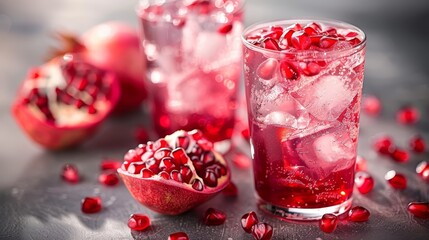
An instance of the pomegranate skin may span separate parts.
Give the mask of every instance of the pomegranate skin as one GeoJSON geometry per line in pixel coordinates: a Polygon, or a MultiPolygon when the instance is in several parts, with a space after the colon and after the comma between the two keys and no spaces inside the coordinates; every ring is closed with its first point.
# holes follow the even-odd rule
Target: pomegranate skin
{"type": "MultiPolygon", "coordinates": [[[[119,100],[120,94],[120,87],[117,79],[113,74],[107,73],[109,75],[111,88],[108,101],[109,107],[104,111],[89,118],[87,122],[80,123],[75,125],[68,125],[62,126],[46,121],[33,113],[22,100],[25,96],[21,87],[12,106],[12,114],[20,126],[29,137],[34,141],[45,148],[51,150],[60,150],[73,147],[88,139],[95,133],[102,122],[110,113],[119,100]]],[[[56,58],[47,64],[54,64],[57,60],[56,58]]],[[[32,79],[28,79],[25,81],[32,81],[32,79]]]]}
{"type": "MultiPolygon", "coordinates": [[[[156,212],[167,215],[179,215],[209,200],[221,192],[230,183],[230,169],[227,170],[227,175],[221,178],[222,179],[215,188],[204,186],[203,191],[197,191],[193,189],[191,184],[179,183],[172,180],[166,180],[161,177],[156,175],[150,178],[140,178],[135,176],[120,168],[119,167],[118,172],[132,196],[141,204],[156,212]]],[[[221,158],[219,154],[215,153],[216,158],[221,158]]]]}
{"type": "Polygon", "coordinates": [[[96,66],[114,72],[118,77],[122,94],[118,103],[112,112],[115,114],[121,114],[133,111],[139,108],[141,104],[147,97],[147,90],[144,79],[145,73],[145,60],[144,53],[141,48],[140,40],[136,29],[124,23],[116,21],[112,21],[103,23],[93,27],[84,33],[80,39],[80,43],[84,46],[83,52],[89,61],[96,66]]]}

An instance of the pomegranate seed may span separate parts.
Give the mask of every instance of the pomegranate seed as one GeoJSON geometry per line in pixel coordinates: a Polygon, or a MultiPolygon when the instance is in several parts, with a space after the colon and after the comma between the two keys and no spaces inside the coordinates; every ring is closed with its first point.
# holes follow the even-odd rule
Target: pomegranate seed
{"type": "Polygon", "coordinates": [[[298,32],[294,32],[291,37],[291,42],[294,48],[301,50],[305,50],[310,48],[312,42],[311,39],[305,32],[301,31],[296,31],[298,32]]]}
{"type": "Polygon", "coordinates": [[[259,222],[258,219],[258,218],[255,212],[251,211],[251,212],[244,214],[241,218],[241,225],[244,230],[249,233],[251,233],[252,229],[253,226],[259,222]]]}
{"type": "Polygon", "coordinates": [[[182,177],[179,171],[177,170],[172,170],[170,174],[171,179],[175,180],[174,181],[182,183],[183,182],[182,177]]]}
{"type": "Polygon", "coordinates": [[[316,35],[318,32],[316,30],[309,26],[305,26],[307,27],[304,27],[304,32],[309,36],[316,35]]]}
{"type": "Polygon", "coordinates": [[[189,239],[188,235],[184,232],[175,232],[177,233],[173,233],[169,235],[168,240],[189,240],[189,239]]]}
{"type": "Polygon", "coordinates": [[[198,179],[194,179],[192,184],[192,188],[198,191],[202,191],[204,187],[200,180],[198,179]]]}
{"type": "Polygon", "coordinates": [[[40,69],[36,68],[31,68],[28,73],[28,78],[31,79],[35,79],[39,78],[41,74],[40,73],[40,69]]]}
{"type": "Polygon", "coordinates": [[[116,170],[121,167],[122,162],[115,160],[103,160],[100,165],[100,169],[103,170],[116,170]]]}
{"type": "Polygon", "coordinates": [[[390,137],[387,136],[383,137],[377,138],[373,145],[375,150],[380,153],[385,155],[389,155],[391,153],[393,145],[392,139],[390,137]]]}
{"type": "Polygon", "coordinates": [[[305,65],[306,66],[303,70],[302,68],[304,74],[308,76],[313,76],[318,74],[321,70],[321,68],[319,64],[315,62],[310,62],[305,65]]]}
{"type": "Polygon", "coordinates": [[[392,159],[398,162],[403,163],[408,161],[409,159],[409,153],[405,150],[399,148],[395,148],[392,152],[391,155],[392,159]]]}
{"type": "Polygon", "coordinates": [[[131,149],[125,154],[124,159],[125,161],[132,162],[141,161],[141,155],[137,155],[139,154],[133,149],[131,149]]]}
{"type": "Polygon", "coordinates": [[[189,131],[188,133],[193,139],[197,141],[203,138],[203,134],[200,130],[196,129],[189,131]]]}
{"type": "Polygon", "coordinates": [[[81,91],[85,90],[85,88],[86,88],[88,84],[88,80],[86,79],[82,79],[78,82],[77,87],[77,89],[81,91]]]}
{"type": "Polygon", "coordinates": [[[381,110],[381,103],[379,99],[377,97],[373,96],[367,96],[363,98],[363,104],[362,102],[363,109],[367,114],[372,115],[378,115],[381,110]]]}
{"type": "Polygon", "coordinates": [[[398,173],[393,170],[390,171],[389,171],[385,174],[385,178],[391,186],[392,187],[396,189],[405,189],[407,186],[407,181],[406,177],[402,174],[398,173]]]}
{"type": "Polygon", "coordinates": [[[127,171],[132,174],[138,174],[140,173],[142,169],[146,167],[146,164],[143,162],[134,162],[132,163],[128,166],[128,167],[127,171]]]}
{"type": "Polygon", "coordinates": [[[156,160],[160,160],[164,158],[165,157],[170,156],[171,150],[170,148],[161,148],[157,150],[156,151],[153,156],[156,160]]]}
{"type": "Polygon", "coordinates": [[[118,184],[119,183],[119,179],[116,173],[114,172],[110,172],[106,173],[101,173],[98,179],[100,183],[101,183],[107,186],[114,186],[118,184]]]}
{"type": "Polygon", "coordinates": [[[247,140],[250,140],[250,130],[247,128],[243,130],[242,129],[241,134],[243,137],[244,138],[247,140]]]}
{"type": "Polygon", "coordinates": [[[238,153],[234,155],[233,160],[233,164],[237,167],[241,169],[248,169],[250,167],[251,163],[250,159],[244,154],[238,153]]]}
{"type": "Polygon", "coordinates": [[[179,147],[179,148],[174,149],[170,154],[173,159],[175,164],[178,165],[182,165],[187,163],[189,158],[188,157],[185,150],[184,149],[179,147]]]}
{"type": "Polygon", "coordinates": [[[144,168],[141,170],[141,177],[144,178],[149,178],[155,175],[150,169],[144,168]]]}
{"type": "Polygon", "coordinates": [[[414,215],[415,217],[420,218],[426,219],[429,218],[429,202],[410,202],[408,205],[408,211],[414,215]]]}
{"type": "Polygon", "coordinates": [[[62,179],[70,183],[75,183],[79,182],[80,179],[78,169],[73,165],[71,164],[67,164],[63,167],[61,175],[62,179]]]}
{"type": "Polygon", "coordinates": [[[189,147],[190,141],[189,137],[187,136],[179,136],[177,140],[176,147],[176,148],[178,147],[182,147],[183,149],[187,149],[189,147]]]}
{"type": "Polygon", "coordinates": [[[353,39],[347,41],[353,46],[354,46],[362,42],[361,41],[361,40],[357,38],[353,38],[353,39]]]}
{"type": "Polygon", "coordinates": [[[159,139],[155,142],[154,143],[152,147],[153,151],[155,151],[166,148],[170,151],[171,151],[171,149],[168,143],[165,139],[161,138],[162,139],[159,139]]]}
{"type": "Polygon", "coordinates": [[[154,153],[150,150],[148,150],[148,151],[142,154],[140,160],[144,162],[146,162],[150,160],[148,159],[153,159],[153,157],[154,153]]]}
{"type": "Polygon", "coordinates": [[[253,225],[252,228],[251,232],[254,239],[259,240],[269,240],[271,239],[273,234],[273,230],[272,226],[266,223],[257,223],[253,225]]]}
{"type": "Polygon", "coordinates": [[[344,36],[347,37],[354,37],[358,36],[358,33],[353,31],[352,31],[348,33],[344,36]]]}
{"type": "Polygon", "coordinates": [[[263,43],[263,47],[267,49],[274,50],[279,50],[281,49],[278,44],[277,41],[269,37],[265,39],[262,43],[263,43]]]}
{"type": "Polygon", "coordinates": [[[361,206],[355,206],[349,211],[348,220],[354,222],[363,222],[368,221],[368,220],[370,216],[370,212],[365,208],[361,206]]]}
{"type": "Polygon", "coordinates": [[[261,79],[268,80],[272,79],[276,71],[278,63],[276,59],[270,58],[268,58],[268,59],[261,63],[258,67],[256,71],[257,71],[257,74],[261,79]]]}
{"type": "Polygon", "coordinates": [[[336,216],[333,214],[324,214],[320,220],[319,223],[319,227],[323,232],[327,233],[331,233],[336,229],[337,223],[337,216],[336,216]]]}
{"type": "Polygon", "coordinates": [[[405,107],[399,110],[398,111],[396,116],[398,122],[404,124],[412,124],[416,123],[419,119],[420,118],[420,114],[418,110],[416,108],[412,107],[405,107]]]}
{"type": "Polygon", "coordinates": [[[370,174],[366,172],[357,172],[355,178],[355,184],[357,188],[360,193],[365,194],[369,192],[373,189],[374,185],[374,180],[370,174]]]}
{"type": "Polygon", "coordinates": [[[335,38],[326,36],[324,36],[320,38],[319,45],[322,48],[329,48],[333,46],[336,42],[337,42],[339,41],[335,38]]]}
{"type": "Polygon", "coordinates": [[[159,176],[164,179],[169,180],[170,179],[170,175],[166,172],[164,171],[160,171],[162,172],[158,173],[159,176]]]}
{"type": "Polygon", "coordinates": [[[96,114],[97,112],[97,110],[94,105],[90,104],[92,105],[89,105],[87,110],[88,114],[96,114]]]}
{"type": "Polygon", "coordinates": [[[95,197],[95,196],[93,197],[85,197],[82,201],[81,211],[88,214],[100,212],[102,207],[102,202],[100,197],[95,197]]]}
{"type": "Polygon", "coordinates": [[[233,182],[230,182],[225,188],[222,192],[223,194],[224,195],[228,197],[234,197],[238,196],[238,190],[236,186],[233,182]]]}
{"type": "Polygon", "coordinates": [[[214,172],[210,170],[206,170],[205,173],[203,180],[206,186],[207,185],[209,187],[216,187],[217,185],[217,178],[214,172]]]}
{"type": "Polygon", "coordinates": [[[145,167],[150,170],[154,173],[158,173],[160,171],[159,166],[160,161],[158,160],[153,159],[155,158],[151,158],[146,161],[145,162],[145,167]]]}
{"type": "Polygon", "coordinates": [[[193,175],[192,170],[188,167],[190,166],[183,166],[182,168],[181,166],[180,172],[183,182],[189,183],[193,175]]]}
{"type": "Polygon", "coordinates": [[[356,159],[356,164],[355,166],[356,172],[361,171],[366,171],[367,169],[367,160],[361,156],[357,156],[356,159]]]}
{"type": "Polygon", "coordinates": [[[323,33],[325,33],[329,35],[336,35],[337,34],[337,30],[334,28],[330,28],[328,29],[323,33]]]}
{"type": "Polygon", "coordinates": [[[299,78],[299,74],[292,64],[284,61],[285,62],[281,62],[280,67],[280,72],[283,78],[287,79],[288,80],[296,80],[299,78]]]}
{"type": "Polygon", "coordinates": [[[226,219],[226,214],[223,212],[219,210],[212,208],[208,208],[204,215],[204,223],[209,226],[211,226],[220,225],[224,223],[226,219]]]}
{"type": "Polygon", "coordinates": [[[173,159],[170,157],[166,157],[162,159],[159,165],[159,169],[164,170],[162,171],[170,172],[177,167],[175,165],[173,162],[173,159]]]}
{"type": "Polygon", "coordinates": [[[147,142],[148,138],[148,134],[147,130],[143,127],[138,127],[137,129],[136,127],[135,134],[135,139],[136,139],[138,143],[142,143],[147,142]]]}
{"type": "Polygon", "coordinates": [[[149,217],[143,214],[132,214],[128,220],[128,227],[133,230],[138,231],[142,231],[146,229],[150,226],[150,221],[149,217]]]}
{"type": "Polygon", "coordinates": [[[308,26],[305,27],[310,27],[314,29],[315,31],[320,32],[322,29],[320,25],[317,23],[313,22],[306,25],[308,26]]]}
{"type": "Polygon", "coordinates": [[[82,107],[86,105],[84,101],[80,99],[78,99],[77,101],[76,99],[75,106],[77,109],[81,109],[82,107]]]}
{"type": "Polygon", "coordinates": [[[410,141],[410,146],[413,151],[417,153],[421,153],[425,151],[426,147],[425,140],[420,136],[414,136],[410,141]]]}
{"type": "Polygon", "coordinates": [[[293,46],[292,43],[292,39],[291,41],[292,36],[295,32],[295,30],[291,30],[293,29],[289,30],[284,32],[283,33],[284,38],[282,39],[286,39],[288,46],[293,46]]]}
{"type": "Polygon", "coordinates": [[[420,175],[424,180],[429,182],[429,164],[425,161],[423,161],[419,163],[416,168],[416,173],[420,175]]]}
{"type": "MultiPolygon", "coordinates": [[[[209,151],[213,150],[213,144],[212,142],[205,139],[202,139],[197,141],[198,146],[200,146],[202,150],[209,151]]],[[[192,152],[199,155],[200,153],[192,152]]]]}
{"type": "Polygon", "coordinates": [[[231,31],[233,27],[232,23],[229,23],[222,25],[218,28],[217,32],[218,30],[218,33],[222,34],[226,34],[230,32],[231,31]]]}

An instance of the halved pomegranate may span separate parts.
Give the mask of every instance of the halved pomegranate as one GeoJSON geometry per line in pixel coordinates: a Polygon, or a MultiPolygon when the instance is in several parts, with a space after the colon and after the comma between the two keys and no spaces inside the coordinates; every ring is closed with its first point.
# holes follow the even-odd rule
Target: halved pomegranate
{"type": "Polygon", "coordinates": [[[156,212],[169,215],[178,215],[210,199],[223,190],[230,183],[230,172],[226,161],[222,156],[213,150],[213,144],[204,138],[203,134],[198,130],[193,130],[188,132],[180,130],[169,135],[154,142],[149,141],[145,144],[140,144],[137,148],[129,150],[124,157],[124,162],[118,171],[128,189],[133,197],[140,203],[156,212]]]}
{"type": "Polygon", "coordinates": [[[79,53],[84,56],[87,61],[96,66],[112,72],[117,75],[121,90],[121,95],[118,103],[113,110],[115,114],[120,114],[129,112],[138,109],[147,96],[147,92],[144,80],[145,70],[145,63],[144,50],[142,52],[138,31],[134,28],[123,22],[112,21],[100,24],[93,27],[88,30],[79,37],[73,34],[67,33],[61,33],[57,35],[63,44],[60,49],[55,50],[54,55],[62,54],[70,52],[75,53],[79,53]]]}
{"type": "Polygon", "coordinates": [[[119,85],[115,75],[95,67],[81,59],[76,55],[67,54],[61,57],[56,58],[34,70],[27,77],[18,91],[17,97],[12,107],[13,115],[24,130],[33,140],[46,148],[55,150],[70,147],[78,144],[92,135],[100,124],[115,106],[119,98],[120,92],[119,85]]]}

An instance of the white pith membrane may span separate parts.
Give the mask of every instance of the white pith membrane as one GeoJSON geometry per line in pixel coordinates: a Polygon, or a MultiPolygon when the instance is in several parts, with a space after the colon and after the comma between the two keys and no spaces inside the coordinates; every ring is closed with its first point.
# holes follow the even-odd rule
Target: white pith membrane
{"type": "MultiPolygon", "coordinates": [[[[188,136],[189,140],[189,145],[187,149],[184,149],[186,153],[187,162],[179,167],[188,166],[191,170],[192,176],[188,184],[184,181],[178,182],[171,178],[171,174],[172,170],[168,173],[170,177],[168,180],[163,178],[159,174],[162,170],[157,174],[155,172],[153,176],[147,178],[143,178],[142,175],[143,170],[148,168],[144,168],[138,173],[133,174],[126,170],[122,167],[121,171],[125,172],[125,173],[142,179],[149,180],[154,180],[162,182],[166,181],[178,186],[188,188],[194,191],[200,192],[208,188],[211,189],[217,188],[218,186],[223,185],[226,180],[230,177],[228,172],[224,175],[217,177],[217,185],[214,187],[207,186],[204,182],[204,179],[198,175],[196,170],[192,161],[189,157],[189,153],[198,142],[199,141],[208,141],[203,137],[198,141],[194,140],[190,133],[197,130],[194,130],[187,132],[183,130],[179,130],[169,135],[164,137],[172,151],[179,147],[175,147],[176,142],[179,136],[188,136]],[[198,179],[201,183],[203,187],[201,191],[197,190],[192,187],[195,179],[198,179]]],[[[214,155],[214,162],[204,167],[204,174],[207,167],[211,166],[216,163],[220,164],[227,169],[227,166],[224,158],[218,153],[212,150],[210,150],[214,155]]],[[[139,162],[133,162],[130,164],[137,163],[141,163],[139,162]]],[[[170,154],[170,158],[175,158],[170,154]]],[[[152,159],[154,157],[152,157],[145,161],[152,159]]],[[[200,154],[201,159],[202,154],[200,154]]],[[[155,153],[156,151],[152,152],[155,153]]],[[[202,151],[205,152],[205,150],[202,151]]]]}
{"type": "MultiPolygon", "coordinates": [[[[79,90],[71,83],[68,84],[61,68],[60,65],[55,62],[49,62],[39,68],[40,76],[33,79],[28,79],[24,80],[23,91],[27,97],[32,89],[37,88],[39,93],[47,96],[48,102],[48,106],[55,120],[55,125],[60,126],[74,126],[86,122],[91,122],[91,118],[96,118],[97,115],[104,113],[109,110],[107,101],[99,101],[106,96],[100,91],[99,91],[94,102],[93,101],[93,97],[85,90],[79,90]],[[96,110],[96,113],[89,113],[87,107],[77,108],[74,103],[66,104],[57,100],[56,87],[68,93],[68,94],[76,99],[80,99],[87,105],[85,106],[93,105],[96,110]]],[[[31,102],[27,105],[31,113],[41,119],[47,120],[47,118],[41,111],[35,102],[31,102]]],[[[65,59],[70,56],[65,55],[64,60],[72,60],[70,59],[65,59]]],[[[102,78],[106,78],[105,74],[102,78]]]]}

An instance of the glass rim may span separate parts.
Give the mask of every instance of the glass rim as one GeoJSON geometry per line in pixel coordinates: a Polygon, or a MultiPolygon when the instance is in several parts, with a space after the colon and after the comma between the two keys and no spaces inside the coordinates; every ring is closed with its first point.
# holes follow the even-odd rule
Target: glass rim
{"type": "Polygon", "coordinates": [[[332,58],[337,58],[345,56],[351,55],[363,49],[366,45],[366,34],[359,28],[354,25],[341,21],[333,19],[324,19],[299,18],[295,19],[290,19],[267,21],[263,21],[255,23],[245,28],[241,34],[241,38],[243,45],[249,49],[268,55],[273,56],[281,56],[288,59],[309,59],[320,60],[332,58]],[[300,23],[310,23],[312,22],[328,24],[335,26],[339,26],[354,30],[358,32],[361,37],[362,35],[362,41],[356,45],[350,48],[323,52],[314,50],[303,50],[292,52],[287,49],[279,51],[275,50],[268,49],[258,46],[252,44],[246,39],[246,35],[251,32],[255,30],[260,29],[274,25],[280,25],[300,23]]]}
{"type": "MultiPolygon", "coordinates": [[[[227,15],[234,14],[243,10],[245,4],[247,0],[235,0],[240,3],[236,7],[233,12],[226,13],[227,15]]],[[[140,16],[141,6],[143,1],[151,1],[149,0],[139,0],[135,8],[135,10],[138,16],[140,16]]],[[[185,0],[159,0],[155,2],[163,3],[170,2],[176,2],[183,1],[185,0]]],[[[154,5],[155,3],[154,4],[150,4],[150,5],[154,5]]],[[[165,22],[167,22],[166,20],[165,22]]]]}

